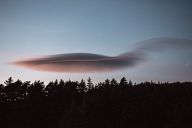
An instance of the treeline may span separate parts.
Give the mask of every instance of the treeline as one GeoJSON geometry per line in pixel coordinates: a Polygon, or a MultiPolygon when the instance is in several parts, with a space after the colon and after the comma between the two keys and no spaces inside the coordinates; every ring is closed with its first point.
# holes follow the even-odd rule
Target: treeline
{"type": "Polygon", "coordinates": [[[0,128],[192,128],[192,82],[161,83],[147,82],[135,84],[123,77],[118,83],[115,79],[109,80],[109,79],[94,85],[89,77],[88,81],[81,80],[80,82],[76,81],[70,81],[56,80],[45,85],[44,82],[38,81],[33,82],[27,81],[23,82],[20,80],[15,81],[10,77],[5,83],[0,85],[0,128]]]}

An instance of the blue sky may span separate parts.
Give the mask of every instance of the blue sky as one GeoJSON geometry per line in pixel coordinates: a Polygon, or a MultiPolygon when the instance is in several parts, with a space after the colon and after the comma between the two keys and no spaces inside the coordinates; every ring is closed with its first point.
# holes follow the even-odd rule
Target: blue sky
{"type": "MultiPolygon", "coordinates": [[[[134,81],[153,80],[173,81],[182,80],[191,80],[188,71],[182,70],[186,76],[180,75],[175,70],[174,72],[165,70],[168,67],[172,67],[172,63],[185,62],[180,65],[191,65],[191,61],[187,62],[182,61],[184,53],[181,53],[181,58],[173,52],[157,53],[153,54],[159,59],[154,58],[152,61],[146,62],[138,66],[114,72],[98,73],[58,73],[35,71],[7,64],[9,62],[20,59],[32,57],[56,54],[73,53],[93,53],[114,56],[125,52],[131,50],[131,46],[144,40],[159,37],[183,38],[192,39],[192,2],[189,0],[16,0],[0,0],[0,81],[3,81],[10,76],[24,80],[31,80],[40,79],[46,81],[62,78],[66,80],[71,79],[78,80],[82,78],[87,79],[88,75],[92,77],[95,82],[113,77],[118,79],[123,76],[134,81]]],[[[191,60],[190,56],[184,60],[191,60]]]]}

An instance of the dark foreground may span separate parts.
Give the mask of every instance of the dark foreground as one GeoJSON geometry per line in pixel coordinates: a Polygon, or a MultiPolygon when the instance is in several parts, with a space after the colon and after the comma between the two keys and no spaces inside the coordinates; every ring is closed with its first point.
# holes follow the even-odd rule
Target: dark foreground
{"type": "Polygon", "coordinates": [[[148,82],[137,84],[132,84],[132,82],[128,82],[123,77],[119,83],[114,79],[103,82],[94,86],[89,78],[87,84],[82,80],[81,82],[61,81],[50,82],[46,87],[43,82],[37,81],[33,83],[27,82],[22,82],[18,80],[14,82],[10,77],[4,85],[0,85],[0,128],[192,128],[192,82],[176,83],[158,83],[148,82]]]}

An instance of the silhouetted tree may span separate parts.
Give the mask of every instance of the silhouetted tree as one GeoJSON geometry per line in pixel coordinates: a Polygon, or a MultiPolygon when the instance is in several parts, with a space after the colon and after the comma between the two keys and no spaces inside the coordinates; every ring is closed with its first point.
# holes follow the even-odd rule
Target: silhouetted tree
{"type": "Polygon", "coordinates": [[[128,84],[129,86],[133,86],[133,84],[131,80],[129,80],[128,84]]]}
{"type": "Polygon", "coordinates": [[[4,82],[6,86],[8,86],[12,84],[13,82],[13,78],[11,77],[9,77],[8,80],[7,80],[4,82]]]}
{"type": "Polygon", "coordinates": [[[108,79],[106,79],[104,83],[104,86],[110,86],[110,80],[108,79]]]}
{"type": "Polygon", "coordinates": [[[77,88],[79,92],[82,92],[87,91],[86,88],[86,84],[84,80],[82,79],[78,86],[78,88],[77,88]]]}
{"type": "Polygon", "coordinates": [[[87,80],[87,86],[89,90],[93,88],[93,84],[91,79],[90,76],[87,80]]]}
{"type": "Polygon", "coordinates": [[[128,82],[127,84],[127,80],[124,76],[120,81],[119,85],[122,86],[127,86],[128,82]]]}
{"type": "Polygon", "coordinates": [[[113,86],[117,86],[118,85],[117,81],[113,78],[111,81],[111,85],[113,86]]]}

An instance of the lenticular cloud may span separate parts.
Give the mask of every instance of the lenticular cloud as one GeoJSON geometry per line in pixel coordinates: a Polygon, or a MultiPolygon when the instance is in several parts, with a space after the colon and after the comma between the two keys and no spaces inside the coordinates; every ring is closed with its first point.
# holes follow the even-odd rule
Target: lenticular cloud
{"type": "MultiPolygon", "coordinates": [[[[77,53],[61,54],[42,57],[34,59],[23,60],[19,60],[11,63],[12,64],[23,67],[29,68],[35,70],[41,71],[58,72],[81,72],[79,73],[86,72],[106,72],[120,70],[126,68],[132,67],[138,64],[139,64],[149,56],[147,55],[153,54],[156,52],[162,52],[162,51],[167,49],[171,51],[174,50],[179,50],[177,49],[184,51],[188,50],[188,51],[192,49],[192,40],[187,39],[169,38],[156,38],[147,40],[144,41],[139,43],[135,43],[135,48],[134,48],[130,51],[117,56],[108,56],[96,54],[88,53],[77,53]]],[[[190,57],[190,62],[192,62],[191,58],[190,57]]]]}
{"type": "Polygon", "coordinates": [[[24,67],[32,69],[41,71],[60,72],[104,72],[117,70],[133,66],[137,64],[141,59],[139,55],[133,54],[129,53],[131,54],[122,55],[113,57],[95,54],[87,53],[73,53],[69,54],[61,54],[43,57],[41,58],[31,59],[25,60],[21,60],[11,63],[13,64],[24,67]]]}

